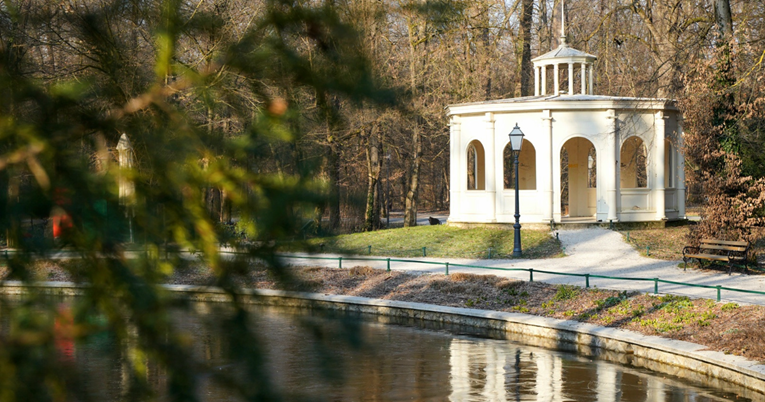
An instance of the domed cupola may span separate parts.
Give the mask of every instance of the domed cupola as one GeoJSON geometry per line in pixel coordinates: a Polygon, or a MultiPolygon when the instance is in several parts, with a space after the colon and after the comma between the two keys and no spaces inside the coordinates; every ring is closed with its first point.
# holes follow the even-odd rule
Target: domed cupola
{"type": "Polygon", "coordinates": [[[579,69],[581,87],[579,92],[583,95],[593,95],[593,65],[597,57],[587,53],[570,47],[566,42],[565,29],[565,17],[561,25],[561,44],[555,49],[547,53],[532,59],[535,73],[535,96],[547,95],[547,74],[550,66],[552,65],[554,81],[554,90],[552,95],[575,95],[578,89],[574,87],[575,69],[579,69]],[[561,91],[560,69],[568,69],[566,92],[561,91]]]}

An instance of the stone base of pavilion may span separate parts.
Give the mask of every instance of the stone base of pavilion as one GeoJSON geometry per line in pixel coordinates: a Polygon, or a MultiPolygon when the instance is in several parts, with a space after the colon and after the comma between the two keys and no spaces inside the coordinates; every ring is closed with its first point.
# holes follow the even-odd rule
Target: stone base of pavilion
{"type": "MultiPolygon", "coordinates": [[[[639,222],[606,222],[598,221],[593,218],[583,217],[576,217],[574,218],[563,218],[561,222],[548,223],[530,222],[521,223],[522,229],[543,230],[555,230],[578,229],[598,227],[607,229],[624,230],[647,229],[659,229],[667,227],[674,227],[689,224],[689,220],[685,219],[639,222]]],[[[503,230],[513,230],[513,223],[487,223],[465,222],[447,220],[446,224],[450,226],[468,229],[471,228],[489,228],[503,230]]]]}

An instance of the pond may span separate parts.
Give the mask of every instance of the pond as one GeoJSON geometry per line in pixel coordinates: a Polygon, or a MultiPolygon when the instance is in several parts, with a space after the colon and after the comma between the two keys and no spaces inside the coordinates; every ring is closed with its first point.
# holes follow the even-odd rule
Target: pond
{"type": "MultiPolygon", "coordinates": [[[[254,327],[262,337],[262,345],[267,352],[267,371],[278,390],[287,395],[287,400],[374,401],[602,401],[690,401],[751,400],[752,392],[734,385],[716,383],[714,387],[653,372],[642,368],[530,345],[506,339],[491,339],[500,335],[444,324],[403,321],[382,317],[322,311],[254,306],[253,311],[257,317],[254,327]]],[[[68,346],[68,354],[74,363],[87,373],[88,387],[100,400],[120,400],[126,385],[128,357],[123,348],[108,344],[108,337],[68,346]]],[[[209,318],[221,313],[216,303],[194,303],[191,311],[179,311],[175,318],[179,326],[194,339],[195,353],[217,370],[238,370],[221,357],[226,347],[214,326],[208,325],[209,318]]],[[[196,388],[202,400],[214,402],[238,400],[207,377],[200,377],[196,388]]],[[[147,362],[149,381],[161,388],[166,381],[162,372],[153,362],[147,362]]]]}

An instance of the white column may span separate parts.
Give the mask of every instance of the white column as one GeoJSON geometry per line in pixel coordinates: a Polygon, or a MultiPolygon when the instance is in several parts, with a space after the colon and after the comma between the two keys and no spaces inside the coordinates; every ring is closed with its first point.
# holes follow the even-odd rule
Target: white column
{"type": "Polygon", "coordinates": [[[542,221],[554,220],[554,209],[553,162],[553,122],[550,109],[542,111],[542,118],[541,131],[542,135],[538,150],[537,172],[539,179],[539,188],[542,192],[543,196],[542,201],[544,204],[542,208],[542,221]]]}
{"type": "Polygon", "coordinates": [[[594,82],[594,73],[593,75],[594,66],[595,65],[591,64],[589,66],[589,94],[592,95],[594,94],[593,84],[594,82]]]}
{"type": "Polygon", "coordinates": [[[541,95],[546,95],[546,82],[547,84],[546,77],[547,65],[543,65],[542,67],[541,65],[541,95]]]}
{"type": "Polygon", "coordinates": [[[574,87],[574,63],[569,63],[568,66],[568,83],[567,87],[568,95],[573,95],[575,94],[574,87]]]}
{"type": "Polygon", "coordinates": [[[540,94],[540,90],[539,86],[540,84],[539,80],[540,76],[540,67],[535,66],[534,69],[534,81],[535,79],[534,86],[535,96],[539,96],[540,94]]]}
{"type": "Polygon", "coordinates": [[[461,202],[461,188],[460,184],[466,176],[467,172],[459,168],[465,165],[462,163],[463,157],[461,147],[461,129],[460,116],[451,116],[450,123],[450,212],[449,221],[459,221],[462,209],[461,202]]]}
{"type": "Polygon", "coordinates": [[[665,402],[666,400],[665,386],[661,381],[651,376],[644,380],[647,382],[647,401],[658,402],[665,402]]]}
{"type": "Polygon", "coordinates": [[[558,95],[560,92],[560,78],[559,65],[555,63],[554,68],[554,94],[552,95],[558,95]]]}
{"type": "Polygon", "coordinates": [[[585,63],[581,63],[580,67],[581,71],[581,94],[584,95],[586,94],[586,70],[587,68],[585,63]]]}
{"type": "Polygon", "coordinates": [[[505,366],[505,354],[500,344],[492,343],[482,343],[486,360],[485,372],[486,380],[482,395],[484,401],[507,401],[505,378],[506,373],[505,366]]]}
{"type": "MultiPolygon", "coordinates": [[[[604,180],[607,207],[607,220],[616,222],[618,219],[617,210],[618,184],[617,176],[619,169],[619,148],[617,118],[615,110],[611,109],[607,113],[607,119],[611,120],[608,126],[608,130],[606,144],[603,154],[604,180]]],[[[598,169],[598,176],[600,176],[600,169],[598,169]]]]}
{"type": "Polygon", "coordinates": [[[560,357],[543,352],[536,355],[535,361],[537,370],[535,383],[536,399],[539,402],[556,402],[561,401],[563,396],[562,361],[560,357]]]}
{"type": "Polygon", "coordinates": [[[662,220],[666,219],[665,208],[665,167],[664,163],[665,157],[665,140],[666,132],[665,115],[663,110],[655,113],[654,153],[654,162],[653,166],[654,170],[654,183],[653,187],[654,197],[654,203],[656,211],[656,220],[662,220]]]}
{"type": "Polygon", "coordinates": [[[449,397],[449,401],[463,401],[469,398],[471,387],[469,375],[470,367],[470,345],[464,340],[455,339],[451,341],[450,350],[450,357],[449,361],[451,374],[450,377],[451,393],[449,397]]]}
{"type": "Polygon", "coordinates": [[[684,146],[684,141],[683,118],[679,115],[677,118],[677,128],[678,126],[677,135],[677,163],[676,167],[677,173],[677,201],[679,218],[686,218],[686,207],[685,202],[686,198],[685,173],[684,146]]]}
{"type": "Polygon", "coordinates": [[[597,380],[597,402],[615,402],[621,399],[617,397],[620,395],[619,385],[620,381],[618,377],[618,373],[613,365],[599,360],[596,364],[597,380]]]}
{"type": "Polygon", "coordinates": [[[495,126],[494,113],[488,112],[485,116],[484,122],[488,140],[485,145],[485,175],[486,189],[487,193],[495,193],[492,197],[492,205],[490,211],[485,211],[490,222],[496,222],[497,207],[499,205],[496,195],[499,188],[497,184],[497,173],[495,159],[501,159],[501,149],[499,157],[497,157],[497,147],[495,139],[495,126]]]}

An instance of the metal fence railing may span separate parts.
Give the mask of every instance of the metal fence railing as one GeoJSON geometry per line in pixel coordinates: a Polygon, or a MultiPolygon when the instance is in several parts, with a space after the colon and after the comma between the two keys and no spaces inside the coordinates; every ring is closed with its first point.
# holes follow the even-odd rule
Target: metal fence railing
{"type": "Polygon", "coordinates": [[[704,285],[696,284],[652,278],[620,277],[587,273],[583,274],[575,273],[566,273],[542,270],[531,268],[507,268],[460,264],[448,262],[390,258],[382,258],[355,256],[343,256],[339,257],[317,256],[293,255],[284,254],[280,257],[291,259],[334,260],[338,260],[338,268],[343,268],[343,261],[360,261],[383,262],[387,262],[387,271],[391,271],[391,263],[400,263],[430,265],[443,265],[445,270],[444,273],[449,276],[449,268],[458,268],[479,269],[499,271],[513,271],[528,272],[530,282],[534,282],[534,273],[558,276],[578,277],[584,279],[585,288],[590,288],[592,279],[602,279],[641,282],[653,282],[654,293],[659,294],[659,284],[669,284],[673,285],[708,289],[716,291],[716,300],[721,302],[721,297],[722,291],[734,292],[761,295],[765,296],[765,292],[742,289],[738,289],[719,285],[704,285]]]}

